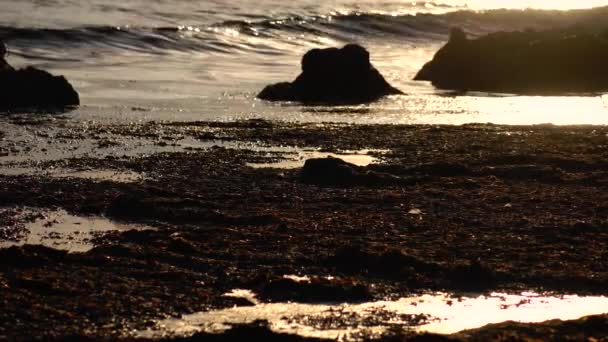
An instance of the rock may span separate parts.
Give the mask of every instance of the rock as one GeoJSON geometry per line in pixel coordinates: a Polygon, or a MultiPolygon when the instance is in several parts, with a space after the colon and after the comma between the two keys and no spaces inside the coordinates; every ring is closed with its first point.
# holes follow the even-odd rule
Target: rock
{"type": "Polygon", "coordinates": [[[437,88],[464,91],[482,91],[540,95],[553,94],[608,91],[608,71],[605,67],[605,62],[608,58],[608,39],[606,35],[568,30],[537,32],[533,31],[517,32],[499,32],[486,35],[476,39],[469,39],[462,29],[452,29],[448,42],[436,53],[432,60],[424,65],[414,79],[429,81],[437,88]]]}
{"type": "Polygon", "coordinates": [[[474,261],[455,265],[446,272],[446,279],[448,279],[450,288],[459,289],[465,291],[482,291],[494,288],[497,283],[497,274],[487,266],[476,260],[474,261]]]}
{"type": "Polygon", "coordinates": [[[55,76],[45,71],[32,67],[15,70],[9,66],[0,70],[0,109],[34,108],[37,109],[60,109],[79,104],[79,96],[70,83],[62,76],[55,76]]]}
{"type": "Polygon", "coordinates": [[[300,178],[303,183],[325,185],[346,185],[356,183],[360,175],[361,175],[356,165],[349,163],[337,158],[327,157],[329,158],[314,158],[306,160],[304,165],[300,173],[300,178]]]}
{"type": "Polygon", "coordinates": [[[13,69],[6,61],[5,59],[8,52],[6,45],[1,41],[0,42],[0,72],[7,71],[12,71],[13,69]]]}
{"type": "Polygon", "coordinates": [[[344,161],[338,158],[328,157],[326,158],[317,158],[307,159],[299,175],[300,180],[304,183],[325,186],[347,187],[350,186],[372,186],[395,185],[411,185],[425,180],[420,177],[399,177],[391,174],[369,170],[365,167],[361,167],[344,161]]]}
{"type": "Polygon", "coordinates": [[[312,49],[305,54],[302,59],[302,73],[292,82],[283,82],[267,86],[258,94],[258,98],[271,101],[293,101],[308,104],[355,104],[372,102],[384,96],[403,93],[401,91],[391,86],[371,64],[369,58],[369,52],[364,48],[355,44],[349,44],[342,48],[312,49]]]}
{"type": "Polygon", "coordinates": [[[419,274],[436,275],[440,270],[439,265],[419,259],[413,256],[406,254],[403,250],[392,248],[387,248],[376,250],[366,247],[353,245],[344,247],[339,249],[325,260],[325,265],[332,265],[339,272],[362,274],[367,274],[388,279],[402,279],[411,277],[419,274]]]}

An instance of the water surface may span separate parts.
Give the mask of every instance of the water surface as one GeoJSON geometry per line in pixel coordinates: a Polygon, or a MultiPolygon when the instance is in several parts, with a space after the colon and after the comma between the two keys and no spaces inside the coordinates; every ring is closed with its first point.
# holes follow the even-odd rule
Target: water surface
{"type": "Polygon", "coordinates": [[[229,120],[255,118],[307,122],[334,121],[360,123],[448,123],[489,122],[511,124],[551,123],[560,124],[608,124],[607,99],[604,94],[588,94],[584,96],[536,97],[475,93],[457,95],[435,90],[428,83],[411,81],[414,75],[445,41],[450,27],[461,26],[473,36],[498,30],[545,29],[577,24],[597,30],[605,29],[608,7],[588,8],[608,5],[608,1],[483,0],[433,1],[378,0],[374,1],[340,0],[324,1],[302,0],[286,2],[275,0],[245,1],[142,0],[126,1],[108,0],[70,1],[0,0],[0,39],[7,41],[10,51],[9,61],[16,66],[33,65],[66,75],[80,92],[83,106],[69,115],[74,120],[118,121],[161,120],[179,121],[200,120],[229,120]],[[370,105],[344,108],[309,108],[291,104],[277,105],[256,100],[254,95],[268,83],[293,79],[299,72],[300,58],[309,48],[339,46],[347,43],[361,43],[370,50],[373,62],[389,81],[404,91],[407,95],[391,97],[370,105]]]}
{"type": "MultiPolygon", "coordinates": [[[[7,248],[12,246],[31,245],[40,245],[70,252],[86,252],[94,247],[93,239],[105,233],[113,231],[144,230],[153,228],[147,226],[127,224],[115,222],[103,217],[93,216],[78,216],[72,215],[63,210],[53,211],[41,211],[33,209],[29,209],[19,215],[23,216],[35,214],[39,217],[32,222],[24,223],[24,231],[20,230],[19,235],[10,239],[0,240],[0,248],[7,248]]],[[[3,230],[10,230],[14,227],[3,227],[3,230]]],[[[20,224],[18,219],[14,224],[20,224]]]]}
{"type": "Polygon", "coordinates": [[[583,316],[608,313],[608,297],[586,297],[574,295],[544,295],[530,292],[518,294],[494,293],[487,295],[472,295],[456,296],[446,293],[439,293],[408,297],[393,301],[382,301],[358,304],[310,304],[288,303],[258,303],[251,292],[240,290],[226,294],[252,300],[257,305],[196,313],[159,321],[155,328],[139,332],[140,336],[187,335],[200,331],[213,332],[220,332],[229,328],[231,324],[252,322],[256,320],[267,320],[274,331],[313,337],[348,340],[356,339],[357,334],[363,332],[374,335],[380,335],[391,327],[401,327],[442,334],[451,334],[467,329],[473,329],[489,324],[510,321],[533,323],[555,319],[568,320],[577,319],[583,316]]]}

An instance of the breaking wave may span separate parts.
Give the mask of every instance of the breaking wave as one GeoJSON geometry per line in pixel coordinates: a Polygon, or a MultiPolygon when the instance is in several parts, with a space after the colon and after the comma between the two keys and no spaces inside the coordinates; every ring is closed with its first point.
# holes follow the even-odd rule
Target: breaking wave
{"type": "Polygon", "coordinates": [[[565,11],[533,10],[489,10],[480,12],[461,10],[440,14],[422,13],[397,15],[382,13],[353,12],[347,13],[329,13],[325,15],[306,16],[298,15],[275,18],[266,17],[253,20],[230,20],[205,26],[146,27],[124,26],[87,26],[65,29],[54,29],[0,26],[0,36],[12,49],[25,54],[27,50],[60,50],[86,48],[95,49],[115,49],[155,54],[174,52],[204,51],[222,53],[233,53],[240,50],[256,50],[263,53],[271,53],[288,45],[315,42],[322,38],[342,42],[380,39],[410,41],[432,41],[443,40],[451,27],[460,26],[473,35],[477,35],[498,30],[543,29],[577,25],[588,28],[605,30],[607,26],[608,6],[594,9],[565,11]]]}

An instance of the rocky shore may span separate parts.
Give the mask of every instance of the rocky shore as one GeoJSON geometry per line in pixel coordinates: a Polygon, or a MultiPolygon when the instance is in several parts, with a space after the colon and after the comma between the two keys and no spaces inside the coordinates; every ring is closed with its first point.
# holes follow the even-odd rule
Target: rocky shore
{"type": "MultiPolygon", "coordinates": [[[[93,340],[134,340],[133,331],[153,326],[156,319],[218,308],[251,305],[246,299],[222,296],[236,288],[251,289],[262,302],[367,301],[433,291],[463,292],[522,291],[607,295],[608,267],[608,191],[608,128],[595,126],[500,126],[494,125],[426,126],[314,124],[289,124],[254,120],[239,122],[146,123],[133,125],[90,125],[85,132],[77,134],[66,125],[63,137],[82,142],[98,139],[100,134],[110,132],[119,140],[104,144],[120,144],[120,139],[147,138],[166,145],[185,137],[214,144],[237,141],[276,146],[311,146],[330,152],[366,149],[380,161],[367,166],[347,166],[356,181],[345,183],[341,177],[315,181],[316,173],[302,173],[302,169],[252,168],[249,163],[271,163],[287,158],[280,153],[222,147],[196,148],[146,155],[111,155],[99,160],[86,156],[37,162],[38,167],[128,171],[146,175],[142,180],[126,183],[78,178],[56,178],[38,174],[7,174],[0,176],[0,239],[18,241],[24,225],[37,217],[16,217],[15,208],[66,209],[70,214],[103,216],[126,223],[144,224],[155,229],[101,234],[92,241],[94,248],[85,253],[69,253],[41,246],[0,248],[0,339],[16,340],[86,338],[93,340]],[[308,285],[286,280],[283,275],[312,276],[308,285]]],[[[561,338],[600,340],[606,336],[606,316],[596,316],[572,322],[549,322],[541,324],[502,324],[449,336],[400,334],[384,340],[493,340],[537,338],[557,340],[561,338]]],[[[272,333],[262,324],[242,327],[276,340],[299,340],[303,338],[272,333]]],[[[239,329],[213,337],[196,335],[190,339],[230,340],[239,329]]],[[[11,150],[3,139],[0,151],[8,157],[27,152],[11,150]]]]}

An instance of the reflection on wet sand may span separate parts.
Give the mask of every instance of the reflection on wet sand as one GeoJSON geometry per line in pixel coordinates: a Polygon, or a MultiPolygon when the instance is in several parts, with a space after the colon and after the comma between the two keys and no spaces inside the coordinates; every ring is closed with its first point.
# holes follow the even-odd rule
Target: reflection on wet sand
{"type": "Polygon", "coordinates": [[[23,227],[13,227],[18,234],[11,236],[11,227],[5,227],[6,233],[5,239],[0,239],[0,248],[7,248],[13,246],[20,246],[25,244],[32,245],[42,245],[48,247],[71,252],[86,252],[94,247],[92,240],[101,234],[113,231],[142,230],[153,228],[140,225],[123,224],[111,221],[103,217],[87,217],[70,215],[66,211],[62,210],[47,212],[40,212],[33,210],[25,210],[21,216],[29,214],[38,217],[32,222],[23,224],[23,227]]]}
{"type": "Polygon", "coordinates": [[[443,334],[451,334],[464,330],[477,328],[489,324],[510,321],[531,323],[557,319],[567,320],[576,319],[588,315],[608,313],[608,297],[585,297],[573,295],[559,296],[544,295],[528,292],[518,294],[492,293],[488,295],[475,295],[457,296],[446,293],[429,294],[404,298],[394,301],[382,301],[357,304],[335,304],[259,303],[252,292],[240,289],[226,294],[226,296],[245,298],[256,305],[203,312],[185,315],[178,319],[172,318],[160,321],[155,328],[139,332],[139,336],[186,335],[201,331],[210,332],[220,332],[228,329],[231,325],[248,323],[258,320],[267,320],[274,331],[312,337],[349,340],[358,333],[363,332],[374,335],[380,335],[389,328],[398,326],[417,330],[443,334]]]}
{"type": "Polygon", "coordinates": [[[264,163],[248,163],[247,165],[254,168],[268,168],[293,169],[302,167],[307,159],[318,158],[337,158],[357,166],[366,166],[379,161],[378,158],[372,156],[367,153],[374,152],[380,153],[384,151],[372,151],[368,150],[352,151],[346,151],[343,153],[334,153],[322,152],[314,150],[301,149],[293,153],[286,153],[285,158],[276,162],[264,163]]]}

